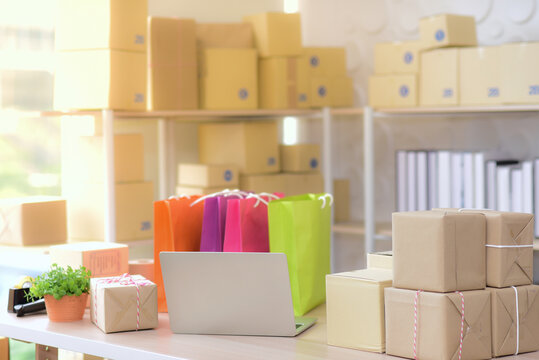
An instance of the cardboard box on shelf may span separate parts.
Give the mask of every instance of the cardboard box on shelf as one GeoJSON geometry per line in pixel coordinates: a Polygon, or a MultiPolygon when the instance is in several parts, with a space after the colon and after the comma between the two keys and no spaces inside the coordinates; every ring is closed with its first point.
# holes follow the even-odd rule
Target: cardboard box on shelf
{"type": "Polygon", "coordinates": [[[395,107],[414,107],[418,105],[417,79],[417,75],[377,75],[369,77],[368,89],[369,101],[369,105],[374,108],[395,107]]]}
{"type": "Polygon", "coordinates": [[[340,77],[332,78],[330,82],[330,106],[335,107],[350,107],[354,105],[354,93],[353,82],[352,78],[344,76],[346,77],[340,77]]]}
{"type": "Polygon", "coordinates": [[[394,286],[400,288],[439,292],[462,291],[467,290],[484,289],[486,285],[485,243],[486,235],[486,221],[484,215],[476,213],[458,213],[447,211],[419,211],[415,212],[401,212],[393,213],[392,219],[393,233],[393,248],[394,286]]]}
{"type": "Polygon", "coordinates": [[[259,60],[259,65],[258,69],[259,73],[259,98],[260,108],[267,109],[288,109],[297,108],[298,99],[297,94],[297,58],[291,57],[274,57],[272,58],[263,58],[259,60]]]}
{"type": "Polygon", "coordinates": [[[393,268],[393,251],[387,251],[381,252],[371,253],[367,254],[367,268],[371,269],[372,268],[376,268],[392,270],[393,268]]]}
{"type": "Polygon", "coordinates": [[[350,183],[349,179],[333,179],[333,194],[335,203],[334,204],[334,219],[336,223],[341,222],[346,222],[350,221],[350,183]]]}
{"type": "Polygon", "coordinates": [[[324,192],[324,181],[323,176],[319,173],[285,173],[285,190],[284,192],[286,196],[292,196],[304,194],[309,193],[320,193],[324,192]]]}
{"type": "Polygon", "coordinates": [[[539,350],[539,340],[536,335],[539,333],[539,323],[536,318],[539,318],[539,286],[534,285],[533,285],[506,288],[486,288],[491,292],[492,310],[492,352],[494,357],[524,353],[539,350]]]}
{"type": "Polygon", "coordinates": [[[105,333],[119,332],[124,331],[151,329],[158,326],[157,300],[157,286],[152,282],[139,275],[128,276],[129,282],[121,282],[122,279],[118,277],[99,279],[91,279],[90,289],[92,296],[91,295],[90,315],[92,322],[105,333]]]}
{"type": "MultiPolygon", "coordinates": [[[[105,178],[104,176],[103,153],[103,136],[81,136],[70,151],[66,151],[62,156],[62,179],[64,186],[69,187],[77,186],[81,183],[103,183],[105,178]]],[[[114,174],[116,183],[127,182],[139,182],[144,180],[144,142],[142,134],[116,134],[114,137],[114,174]]]]}
{"type": "Polygon", "coordinates": [[[384,289],[392,285],[392,271],[383,269],[366,269],[326,275],[326,300],[327,322],[327,343],[331,345],[368,351],[383,353],[385,349],[384,289]]]}
{"type": "Polygon", "coordinates": [[[303,143],[305,144],[287,145],[280,145],[280,149],[281,167],[283,172],[320,172],[320,144],[311,144],[303,143]]]}
{"type": "Polygon", "coordinates": [[[2,230],[0,237],[0,243],[4,244],[21,246],[44,245],[64,243],[67,241],[66,203],[65,199],[49,196],[36,196],[34,197],[12,198],[0,199],[0,227],[2,230]]]}
{"type": "Polygon", "coordinates": [[[386,354],[414,359],[414,338],[416,346],[418,359],[452,359],[459,358],[459,350],[462,336],[462,359],[491,359],[491,302],[489,290],[464,291],[457,293],[444,293],[422,292],[393,288],[385,288],[386,345],[386,354]],[[417,313],[417,327],[415,331],[414,314],[417,313]],[[413,305],[417,297],[417,306],[413,305]]]}
{"type": "Polygon", "coordinates": [[[310,103],[311,79],[308,58],[304,56],[296,57],[296,69],[297,73],[296,84],[296,88],[297,108],[310,108],[310,103]]]}
{"type": "Polygon", "coordinates": [[[501,76],[501,85],[504,90],[504,102],[511,104],[534,104],[539,103],[539,70],[535,61],[539,55],[539,42],[524,43],[505,44],[500,47],[501,64],[500,68],[501,76]]]}
{"type": "Polygon", "coordinates": [[[407,41],[403,42],[387,42],[375,44],[374,51],[374,73],[378,75],[405,74],[417,74],[419,71],[419,56],[422,42],[418,41],[407,41]]]}
{"type": "Polygon", "coordinates": [[[311,84],[309,94],[310,102],[310,106],[313,108],[326,107],[331,105],[331,94],[333,93],[331,83],[332,78],[326,77],[318,77],[316,78],[311,78],[310,83],[311,84]]]}
{"type": "Polygon", "coordinates": [[[184,185],[196,187],[236,187],[239,183],[238,168],[234,165],[219,165],[197,164],[192,164],[180,163],[178,166],[178,182],[180,185],[184,185]]]}
{"type": "Polygon", "coordinates": [[[252,49],[211,48],[203,51],[201,63],[201,75],[199,85],[201,108],[213,110],[240,109],[256,109],[258,106],[258,79],[256,50],[252,49]]]}
{"type": "Polygon", "coordinates": [[[420,37],[423,49],[429,49],[453,46],[477,46],[476,24],[473,16],[466,16],[450,14],[441,14],[420,19],[419,26],[420,37]]]}
{"type": "Polygon", "coordinates": [[[55,20],[55,47],[57,51],[70,50],[101,49],[111,49],[142,52],[146,52],[146,24],[148,13],[148,0],[104,0],[100,1],[90,0],[81,0],[74,2],[70,0],[60,0],[57,5],[57,12],[55,20]]]}
{"type": "Polygon", "coordinates": [[[208,164],[220,164],[227,165],[232,164],[238,167],[240,174],[259,174],[280,172],[280,164],[277,124],[273,121],[258,122],[218,123],[199,125],[199,156],[200,162],[208,164]]]}
{"type": "Polygon", "coordinates": [[[254,48],[254,37],[252,24],[246,23],[196,23],[196,29],[197,47],[201,50],[208,48],[254,48]]]}
{"type": "Polygon", "coordinates": [[[101,242],[83,242],[69,244],[50,246],[50,256],[51,264],[55,263],[63,267],[71,266],[73,268],[77,268],[83,266],[90,270],[93,277],[117,276],[128,272],[128,261],[129,253],[127,245],[101,242]]]}
{"type": "Polygon", "coordinates": [[[251,191],[256,193],[260,193],[264,192],[269,193],[283,193],[286,197],[288,194],[286,193],[287,187],[287,175],[282,173],[278,174],[254,175],[240,175],[240,189],[244,191],[251,191]]]}
{"type": "Polygon", "coordinates": [[[259,56],[263,57],[286,56],[297,56],[301,54],[302,47],[301,26],[300,13],[295,13],[267,12],[243,17],[244,22],[252,24],[254,33],[255,45],[258,50],[259,56]]]}
{"type": "MultiPolygon", "coordinates": [[[[141,239],[151,239],[153,235],[153,182],[135,182],[115,184],[116,228],[116,241],[127,241],[141,239]]],[[[68,234],[70,239],[89,240],[104,240],[104,184],[95,184],[82,184],[65,189],[65,194],[68,200],[68,234]]]]}
{"type": "Polygon", "coordinates": [[[58,110],[81,109],[146,110],[146,53],[122,51],[106,49],[62,52],[56,54],[56,67],[54,89],[54,108],[58,110]]]}
{"type": "Polygon", "coordinates": [[[437,106],[458,105],[460,97],[459,76],[460,71],[459,66],[459,58],[460,48],[450,48],[448,49],[440,49],[421,53],[420,74],[420,83],[419,87],[420,93],[419,100],[420,106],[437,106]]]}
{"type": "Polygon", "coordinates": [[[198,109],[198,74],[196,36],[196,25],[194,19],[187,19],[148,17],[148,96],[147,107],[148,111],[157,110],[173,110],[198,109]]]}
{"type": "Polygon", "coordinates": [[[303,47],[302,57],[306,59],[308,66],[309,76],[314,78],[325,77],[344,77],[347,75],[346,60],[346,50],[342,47],[303,47]]]}
{"type": "MultiPolygon", "coordinates": [[[[176,195],[179,196],[205,195],[212,194],[218,192],[219,192],[225,189],[224,187],[207,187],[187,186],[180,185],[176,186],[176,195]]],[[[235,188],[237,187],[232,187],[235,188]]]]}
{"type": "Polygon", "coordinates": [[[459,50],[459,81],[460,105],[483,105],[502,104],[504,101],[504,94],[505,90],[502,86],[501,80],[503,69],[501,65],[501,47],[495,46],[483,47],[463,48],[459,50]]]}

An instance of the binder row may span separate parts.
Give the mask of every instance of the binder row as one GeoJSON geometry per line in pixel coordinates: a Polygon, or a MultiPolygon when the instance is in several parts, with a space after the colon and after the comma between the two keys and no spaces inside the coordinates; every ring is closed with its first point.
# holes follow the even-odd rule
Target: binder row
{"type": "MultiPolygon", "coordinates": [[[[496,158],[485,152],[452,151],[444,150],[437,151],[421,150],[398,150],[396,154],[396,211],[418,211],[436,208],[466,208],[489,209],[504,211],[532,213],[536,216],[539,209],[539,159],[523,161],[505,158],[496,158]]],[[[535,236],[539,238],[539,227],[536,221],[535,230],[535,236]]]]}

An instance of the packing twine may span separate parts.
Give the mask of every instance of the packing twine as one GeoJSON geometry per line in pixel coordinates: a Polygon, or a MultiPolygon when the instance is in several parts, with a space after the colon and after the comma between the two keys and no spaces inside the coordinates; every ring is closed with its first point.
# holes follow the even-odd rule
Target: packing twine
{"type": "Polygon", "coordinates": [[[515,292],[516,315],[516,321],[517,319],[516,326],[516,351],[514,355],[518,355],[519,351],[519,309],[518,292],[516,287],[514,286],[512,286],[515,292]]]}
{"type": "Polygon", "coordinates": [[[131,285],[135,285],[136,289],[137,297],[137,313],[136,330],[138,331],[140,328],[140,286],[146,286],[152,283],[145,279],[141,280],[134,279],[130,274],[124,273],[123,275],[116,277],[109,278],[97,280],[96,287],[94,294],[94,319],[97,326],[98,322],[97,299],[97,291],[99,284],[110,284],[117,283],[124,286],[131,285]]]}
{"type": "MultiPolygon", "coordinates": [[[[418,321],[418,302],[419,294],[424,291],[420,290],[417,290],[415,295],[414,304],[414,326],[413,347],[413,351],[414,359],[417,359],[417,333],[418,325],[417,327],[418,321]]],[[[464,297],[463,293],[459,291],[455,291],[455,293],[459,294],[461,298],[461,325],[460,334],[459,351],[459,355],[458,359],[461,360],[462,356],[463,339],[465,314],[464,311],[465,308],[464,303],[464,297]]],[[[518,332],[518,326],[517,328],[517,334],[518,332]]]]}

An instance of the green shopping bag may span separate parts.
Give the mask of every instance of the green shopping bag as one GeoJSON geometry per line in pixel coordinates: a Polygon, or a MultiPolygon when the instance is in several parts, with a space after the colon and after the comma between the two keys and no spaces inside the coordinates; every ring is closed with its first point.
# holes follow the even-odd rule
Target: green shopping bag
{"type": "Polygon", "coordinates": [[[325,277],[330,271],[330,256],[331,208],[333,200],[332,195],[323,193],[321,194],[305,194],[271,201],[268,206],[268,216],[270,252],[279,252],[287,255],[289,273],[294,311],[295,316],[301,316],[325,301],[325,277]]]}

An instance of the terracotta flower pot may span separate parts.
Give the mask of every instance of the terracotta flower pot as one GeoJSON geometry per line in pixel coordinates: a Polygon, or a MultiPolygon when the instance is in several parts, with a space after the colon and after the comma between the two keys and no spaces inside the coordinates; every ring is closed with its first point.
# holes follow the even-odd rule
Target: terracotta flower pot
{"type": "Polygon", "coordinates": [[[50,321],[55,322],[68,322],[82,320],[85,311],[88,295],[86,292],[79,296],[71,295],[63,296],[60,300],[56,300],[52,295],[46,295],[44,296],[47,313],[50,321]]]}

